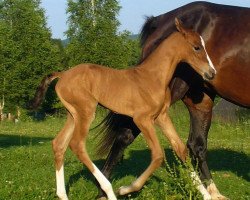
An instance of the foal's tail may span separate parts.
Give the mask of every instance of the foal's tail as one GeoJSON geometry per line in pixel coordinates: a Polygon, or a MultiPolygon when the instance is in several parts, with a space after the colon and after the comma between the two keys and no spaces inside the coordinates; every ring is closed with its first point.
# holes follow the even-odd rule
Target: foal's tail
{"type": "Polygon", "coordinates": [[[34,97],[28,104],[28,109],[32,110],[36,110],[41,104],[43,100],[45,95],[48,88],[48,87],[53,80],[57,78],[60,78],[61,72],[55,72],[53,73],[52,73],[43,78],[43,79],[37,89],[34,97]]]}

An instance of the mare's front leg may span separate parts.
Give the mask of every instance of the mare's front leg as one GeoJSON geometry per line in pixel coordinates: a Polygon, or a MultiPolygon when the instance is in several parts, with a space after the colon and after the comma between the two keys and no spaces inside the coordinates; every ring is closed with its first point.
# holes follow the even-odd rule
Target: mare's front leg
{"type": "Polygon", "coordinates": [[[121,195],[125,195],[132,192],[139,191],[143,186],[147,180],[151,175],[161,164],[164,158],[162,149],[158,140],[153,123],[153,119],[147,118],[144,117],[140,115],[139,117],[134,118],[134,121],[136,125],[140,128],[148,145],[151,150],[151,162],[147,169],[129,186],[123,186],[119,189],[118,194],[121,195]]]}
{"type": "Polygon", "coordinates": [[[189,111],[190,115],[190,131],[188,140],[187,145],[195,167],[198,161],[198,166],[201,179],[202,180],[208,183],[207,189],[211,196],[213,200],[224,199],[228,199],[222,195],[221,195],[213,181],[212,177],[207,164],[207,139],[208,133],[211,123],[212,111],[214,96],[214,94],[210,92],[209,94],[204,88],[204,92],[197,91],[193,90],[189,90],[189,91],[183,100],[189,111]]]}

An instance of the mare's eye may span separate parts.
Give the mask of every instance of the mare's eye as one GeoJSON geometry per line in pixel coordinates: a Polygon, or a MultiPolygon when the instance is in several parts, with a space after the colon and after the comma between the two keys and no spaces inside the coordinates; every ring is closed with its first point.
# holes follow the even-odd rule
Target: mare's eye
{"type": "Polygon", "coordinates": [[[202,49],[198,46],[194,46],[194,50],[196,51],[200,51],[202,49]]]}

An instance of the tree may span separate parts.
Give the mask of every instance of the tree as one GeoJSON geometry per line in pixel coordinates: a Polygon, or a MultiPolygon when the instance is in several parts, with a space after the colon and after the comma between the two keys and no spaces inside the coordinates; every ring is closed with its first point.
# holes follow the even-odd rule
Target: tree
{"type": "Polygon", "coordinates": [[[66,51],[69,58],[69,66],[87,62],[110,66],[110,67],[121,68],[127,67],[130,61],[132,49],[135,47],[135,41],[129,40],[129,32],[118,33],[119,22],[116,18],[120,9],[118,1],[114,0],[68,0],[68,9],[69,19],[68,17],[69,28],[66,34],[70,41],[69,45],[67,47],[66,51]]]}
{"type": "MultiPolygon", "coordinates": [[[[9,110],[13,110],[18,106],[23,107],[34,94],[35,90],[43,76],[48,73],[63,68],[60,64],[60,51],[57,45],[53,44],[51,40],[51,35],[50,31],[47,27],[44,11],[40,6],[40,0],[20,0],[16,1],[12,0],[1,0],[0,3],[0,75],[0,95],[5,95],[5,100],[6,106],[9,110]]],[[[46,100],[54,102],[49,96],[46,100]]]]}

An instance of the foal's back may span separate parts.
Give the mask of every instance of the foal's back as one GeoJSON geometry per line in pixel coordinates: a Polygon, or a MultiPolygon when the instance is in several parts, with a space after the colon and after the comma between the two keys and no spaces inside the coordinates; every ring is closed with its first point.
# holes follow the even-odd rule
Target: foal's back
{"type": "Polygon", "coordinates": [[[132,109],[134,104],[130,102],[136,102],[136,95],[138,95],[138,83],[136,80],[137,76],[134,68],[123,70],[119,70],[104,66],[95,64],[80,64],[64,72],[61,76],[57,84],[57,90],[60,94],[64,94],[63,98],[68,102],[75,101],[80,97],[82,100],[87,99],[91,99],[112,110],[116,112],[132,115],[132,113],[127,111],[132,109]]]}

